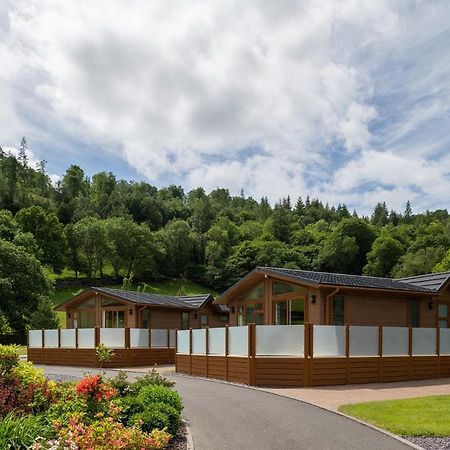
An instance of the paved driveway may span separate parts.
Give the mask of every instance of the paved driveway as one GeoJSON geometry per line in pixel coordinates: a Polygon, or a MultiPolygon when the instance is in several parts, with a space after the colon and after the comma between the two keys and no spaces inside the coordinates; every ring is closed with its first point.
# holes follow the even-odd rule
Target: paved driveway
{"type": "MultiPolygon", "coordinates": [[[[339,415],[293,399],[254,389],[197,378],[169,374],[176,382],[176,388],[181,395],[185,406],[184,415],[190,426],[196,450],[313,450],[407,450],[409,446],[377,431],[339,415]]],[[[39,366],[47,374],[81,378],[88,369],[45,365],[39,366]]],[[[143,374],[131,370],[129,373],[130,379],[143,374]]],[[[114,376],[118,371],[108,370],[106,376],[114,376]]]]}
{"type": "Polygon", "coordinates": [[[184,414],[190,425],[196,450],[220,450],[224,449],[241,450],[288,450],[292,449],[345,450],[404,450],[410,447],[377,431],[339,415],[289,398],[282,397],[258,390],[217,382],[175,375],[176,388],[182,396],[185,406],[184,414]]]}

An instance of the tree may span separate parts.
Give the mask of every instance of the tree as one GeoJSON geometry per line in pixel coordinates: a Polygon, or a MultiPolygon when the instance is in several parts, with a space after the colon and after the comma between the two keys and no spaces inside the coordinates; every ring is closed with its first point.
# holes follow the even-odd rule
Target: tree
{"type": "Polygon", "coordinates": [[[271,221],[271,230],[275,239],[286,243],[290,242],[291,234],[292,215],[291,214],[290,203],[286,202],[284,203],[279,203],[275,205],[272,216],[271,221]]]}
{"type": "Polygon", "coordinates": [[[432,272],[435,266],[444,258],[445,250],[443,249],[438,249],[431,247],[420,249],[414,252],[408,252],[400,258],[398,264],[394,267],[393,272],[394,277],[398,278],[403,277],[407,277],[424,274],[432,272]]]}
{"type": "Polygon", "coordinates": [[[408,224],[411,223],[412,219],[412,210],[411,205],[409,199],[406,204],[405,209],[403,216],[403,221],[408,224]]]}
{"type": "Polygon", "coordinates": [[[38,206],[34,206],[20,210],[16,215],[15,218],[21,230],[32,234],[42,252],[42,257],[41,262],[50,267],[57,273],[61,273],[65,265],[65,258],[67,246],[64,233],[64,228],[54,213],[46,213],[42,207],[38,206]]]}
{"type": "Polygon", "coordinates": [[[37,309],[31,314],[30,321],[30,329],[55,329],[59,328],[59,320],[57,315],[53,308],[53,304],[48,297],[40,297],[38,301],[37,309]]]}
{"type": "Polygon", "coordinates": [[[41,297],[50,295],[50,284],[46,278],[42,267],[39,261],[33,256],[28,254],[24,249],[4,240],[0,239],[0,308],[4,313],[11,328],[17,332],[23,333],[28,325],[32,314],[37,308],[41,297]]]}
{"type": "Polygon", "coordinates": [[[388,234],[384,233],[377,237],[373,244],[371,251],[367,254],[368,262],[364,269],[364,274],[372,276],[385,277],[390,275],[393,268],[397,263],[399,259],[404,253],[404,247],[400,242],[388,234]]]}
{"type": "Polygon", "coordinates": [[[332,231],[326,239],[322,248],[319,253],[318,261],[321,268],[333,272],[341,272],[353,274],[361,274],[364,267],[367,263],[367,254],[370,250],[375,237],[375,233],[370,225],[362,219],[354,218],[348,218],[340,222],[332,231]]]}
{"type": "Polygon", "coordinates": [[[385,202],[380,202],[375,206],[371,219],[371,223],[376,226],[381,227],[385,226],[388,222],[388,210],[386,206],[385,202]]]}
{"type": "Polygon", "coordinates": [[[27,152],[28,154],[28,148],[27,144],[26,139],[25,137],[22,137],[20,147],[19,146],[18,159],[19,163],[24,167],[27,167],[28,163],[28,157],[27,152]]]}
{"type": "Polygon", "coordinates": [[[449,249],[444,256],[441,261],[437,263],[435,267],[433,268],[433,272],[441,272],[450,271],[450,249],[449,249]]]}

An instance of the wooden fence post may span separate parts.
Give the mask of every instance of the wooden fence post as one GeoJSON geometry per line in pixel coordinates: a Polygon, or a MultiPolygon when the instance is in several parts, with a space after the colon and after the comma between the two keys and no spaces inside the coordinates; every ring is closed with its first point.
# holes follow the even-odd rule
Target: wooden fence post
{"type": "Polygon", "coordinates": [[[131,342],[130,329],[131,328],[127,327],[123,330],[125,330],[124,340],[126,349],[130,349],[131,347],[131,342]]]}
{"type": "Polygon", "coordinates": [[[175,372],[179,372],[177,370],[177,362],[178,344],[178,329],[175,329],[175,372]]]}
{"type": "Polygon", "coordinates": [[[209,373],[208,363],[209,345],[209,326],[206,326],[205,329],[205,356],[206,366],[205,370],[206,376],[208,379],[209,373]]]}
{"type": "Polygon", "coordinates": [[[45,345],[45,330],[43,329],[41,329],[41,360],[44,365],[46,362],[46,352],[44,351],[45,345]]]}
{"type": "Polygon", "coordinates": [[[167,348],[170,349],[170,329],[167,329],[167,348]]]}
{"type": "Polygon", "coordinates": [[[229,344],[229,325],[226,325],[225,328],[225,380],[228,381],[228,364],[229,344]]]}
{"type": "Polygon", "coordinates": [[[75,347],[77,350],[79,345],[78,340],[78,328],[75,328],[75,347]]]}
{"type": "Polygon", "coordinates": [[[408,351],[409,359],[408,357],[409,362],[408,369],[408,377],[410,381],[412,378],[412,367],[413,365],[412,360],[413,340],[413,330],[411,326],[409,326],[408,329],[408,351]]]}
{"type": "Polygon", "coordinates": [[[383,378],[383,328],[380,324],[380,326],[378,326],[378,346],[379,366],[379,382],[382,382],[383,378]]]}
{"type": "Polygon", "coordinates": [[[99,327],[95,327],[94,336],[94,347],[97,347],[100,343],[100,329],[99,327]]]}
{"type": "Polygon", "coordinates": [[[61,347],[61,330],[62,329],[58,328],[58,349],[62,348],[61,347]]]}
{"type": "Polygon", "coordinates": [[[350,327],[347,323],[345,326],[345,348],[346,368],[346,384],[350,383],[349,382],[349,377],[350,363],[349,359],[350,351],[350,327]]]}
{"type": "Polygon", "coordinates": [[[248,325],[248,371],[249,369],[248,376],[248,384],[252,386],[256,384],[256,358],[255,360],[256,354],[256,325],[253,323],[249,324],[248,325]]]}
{"type": "Polygon", "coordinates": [[[190,364],[189,363],[190,371],[190,375],[192,375],[192,348],[193,350],[192,341],[192,328],[190,328],[189,331],[189,346],[190,364]]]}
{"type": "Polygon", "coordinates": [[[436,357],[437,361],[436,366],[436,371],[437,369],[436,375],[439,379],[440,375],[440,329],[439,322],[436,328],[436,357]]]}

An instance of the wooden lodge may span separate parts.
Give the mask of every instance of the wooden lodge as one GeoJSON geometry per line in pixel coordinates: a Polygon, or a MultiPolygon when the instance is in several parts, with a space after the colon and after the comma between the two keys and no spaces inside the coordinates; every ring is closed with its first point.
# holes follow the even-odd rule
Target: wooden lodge
{"type": "Polygon", "coordinates": [[[308,271],[267,267],[258,267],[232,286],[217,299],[217,303],[227,305],[230,309],[230,326],[251,324],[262,325],[298,325],[306,323],[326,325],[358,325],[430,327],[448,327],[450,318],[450,272],[430,274],[401,279],[395,279],[308,271]]]}

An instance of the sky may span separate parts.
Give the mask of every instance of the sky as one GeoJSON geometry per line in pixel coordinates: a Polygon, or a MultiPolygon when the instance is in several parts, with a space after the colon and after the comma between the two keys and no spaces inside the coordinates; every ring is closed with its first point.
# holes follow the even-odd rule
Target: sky
{"type": "Polygon", "coordinates": [[[257,199],[267,196],[272,203],[285,196],[317,197],[336,206],[341,202],[361,213],[369,213],[378,201],[385,201],[389,209],[402,210],[409,199],[415,212],[450,207],[450,1],[390,0],[293,1],[287,0],[206,1],[140,0],[53,1],[47,0],[0,0],[0,146],[13,151],[25,135],[34,160],[45,159],[54,181],[72,164],[78,164],[90,175],[103,170],[114,172],[118,178],[148,181],[157,186],[182,185],[186,191],[201,186],[208,192],[218,187],[228,188],[233,195],[243,191],[257,199]]]}

